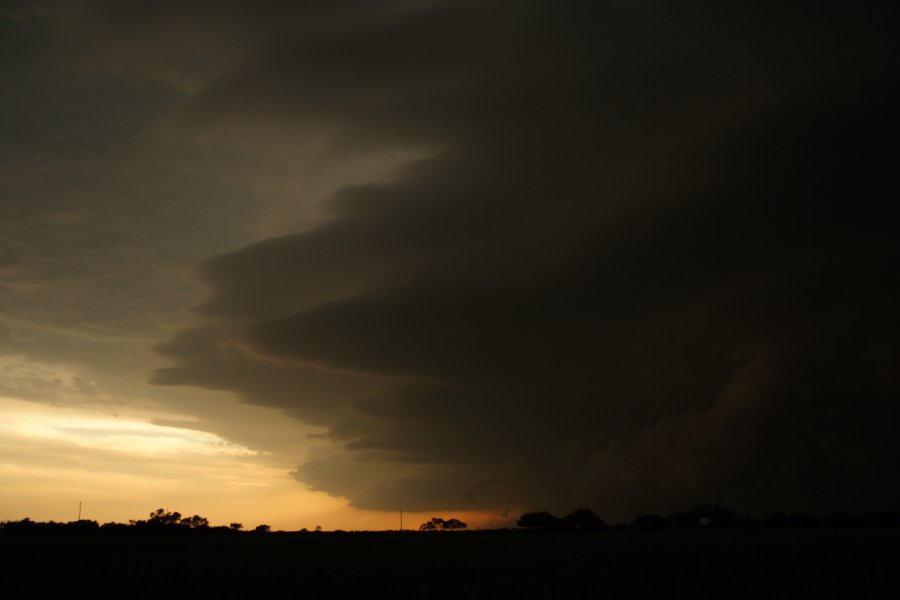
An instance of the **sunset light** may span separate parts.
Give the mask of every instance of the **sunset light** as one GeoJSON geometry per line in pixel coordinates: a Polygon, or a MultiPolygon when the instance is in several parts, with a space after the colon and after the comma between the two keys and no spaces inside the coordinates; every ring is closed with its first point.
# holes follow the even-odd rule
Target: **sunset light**
{"type": "Polygon", "coordinates": [[[424,529],[439,536],[490,529],[538,530],[650,529],[685,523],[812,523],[836,515],[881,515],[900,506],[900,418],[900,239],[894,189],[898,65],[895,9],[872,5],[572,1],[367,0],[282,2],[79,0],[10,0],[0,8],[0,521],[130,523],[162,508],[231,531],[395,531],[424,529]]]}

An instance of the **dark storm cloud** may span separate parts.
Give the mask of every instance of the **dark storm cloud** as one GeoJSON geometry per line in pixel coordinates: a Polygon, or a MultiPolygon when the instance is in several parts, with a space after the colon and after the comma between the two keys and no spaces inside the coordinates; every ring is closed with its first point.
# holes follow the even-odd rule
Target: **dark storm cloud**
{"type": "Polygon", "coordinates": [[[213,292],[201,308],[209,327],[183,333],[160,349],[176,363],[158,374],[158,382],[236,390],[249,402],[280,408],[308,422],[326,426],[334,446],[297,469],[297,479],[371,508],[548,507],[561,510],[583,503],[618,516],[704,500],[789,510],[854,510],[897,504],[900,494],[888,468],[900,448],[885,429],[896,417],[898,349],[895,207],[883,201],[894,185],[888,147],[896,137],[896,49],[880,8],[848,14],[819,5],[768,12],[752,7],[688,7],[666,3],[461,3],[425,5],[314,27],[216,79],[193,97],[183,116],[186,126],[204,128],[273,121],[303,130],[329,130],[339,147],[423,145],[433,152],[391,182],[347,187],[332,198],[332,220],[312,231],[265,241],[205,262],[200,273],[213,292]]]}
{"type": "MultiPolygon", "coordinates": [[[[173,330],[172,305],[182,315],[185,303],[197,302],[199,288],[188,277],[186,265],[253,239],[254,221],[272,194],[244,174],[252,164],[254,175],[263,170],[242,152],[240,164],[229,164],[229,148],[203,149],[174,135],[160,135],[160,123],[182,103],[184,93],[133,68],[115,70],[91,59],[85,45],[104,47],[107,57],[118,56],[117,47],[100,34],[88,36],[75,25],[79,11],[97,3],[19,2],[0,6],[0,177],[0,353],[29,360],[123,373],[122,364],[173,330]],[[239,181],[237,186],[226,182],[229,176],[239,181]]],[[[266,160],[269,173],[279,171],[266,160]]]]}
{"type": "Polygon", "coordinates": [[[417,2],[370,3],[359,0],[311,1],[286,3],[279,0],[262,0],[251,5],[236,0],[179,2],[142,2],[138,0],[73,0],[66,2],[47,2],[48,10],[37,10],[38,14],[46,13],[62,35],[61,42],[69,49],[78,48],[72,60],[95,67],[103,67],[113,72],[134,74],[170,84],[180,89],[195,90],[215,75],[231,68],[252,55],[295,38],[298,34],[309,35],[357,20],[381,18],[382,13],[405,7],[416,7],[417,2]]]}
{"type": "Polygon", "coordinates": [[[4,239],[0,238],[0,276],[6,273],[13,272],[18,269],[21,264],[21,259],[19,255],[19,251],[14,246],[4,239]]]}

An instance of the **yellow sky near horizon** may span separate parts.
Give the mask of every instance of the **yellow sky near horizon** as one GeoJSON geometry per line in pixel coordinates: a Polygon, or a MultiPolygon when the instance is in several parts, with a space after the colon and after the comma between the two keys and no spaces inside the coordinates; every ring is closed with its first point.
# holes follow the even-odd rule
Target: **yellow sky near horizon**
{"type": "MultiPolygon", "coordinates": [[[[50,406],[8,397],[0,397],[0,520],[75,521],[81,502],[82,518],[105,522],[144,518],[159,506],[188,515],[199,514],[218,526],[240,521],[247,529],[265,522],[275,530],[322,529],[369,530],[397,529],[400,525],[399,507],[396,513],[361,510],[351,506],[349,500],[310,490],[292,478],[286,469],[271,464],[266,452],[255,450],[200,430],[156,424],[139,417],[113,414],[92,408],[50,406]]],[[[500,516],[476,512],[456,512],[451,515],[467,522],[472,528],[495,524],[500,516]]],[[[414,528],[436,514],[428,513],[405,513],[404,528],[414,528]]]]}

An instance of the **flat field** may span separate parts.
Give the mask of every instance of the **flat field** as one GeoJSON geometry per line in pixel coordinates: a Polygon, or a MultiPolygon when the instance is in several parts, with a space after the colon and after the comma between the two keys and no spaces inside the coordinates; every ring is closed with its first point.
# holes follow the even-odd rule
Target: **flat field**
{"type": "Polygon", "coordinates": [[[900,528],[735,531],[604,532],[595,534],[536,534],[520,532],[464,532],[424,534],[416,532],[187,534],[37,532],[1,532],[0,549],[7,598],[83,595],[92,598],[341,598],[387,593],[387,598],[577,598],[793,598],[801,595],[813,598],[900,598],[900,528]]]}

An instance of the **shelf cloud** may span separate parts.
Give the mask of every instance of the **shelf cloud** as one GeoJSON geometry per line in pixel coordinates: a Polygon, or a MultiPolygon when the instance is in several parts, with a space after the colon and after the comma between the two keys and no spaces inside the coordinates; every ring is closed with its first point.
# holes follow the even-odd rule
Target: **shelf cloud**
{"type": "Polygon", "coordinates": [[[821,3],[787,7],[655,2],[623,3],[397,2],[374,10],[365,3],[315,15],[296,38],[284,35],[252,59],[211,79],[191,96],[179,118],[192,132],[273,123],[330,139],[329,153],[423,149],[388,180],[344,186],[329,199],[327,220],[310,230],[269,239],[203,261],[198,272],[211,294],[198,309],[205,325],[185,330],[158,348],[173,364],[155,372],[156,383],[225,389],[325,430],[325,441],[293,474],[298,480],[367,508],[569,508],[581,504],[618,516],[709,500],[764,510],[858,510],[897,505],[900,490],[890,472],[900,450],[888,424],[898,419],[897,211],[888,194],[895,186],[890,148],[897,135],[897,43],[883,20],[864,10],[839,11],[821,3]]]}

